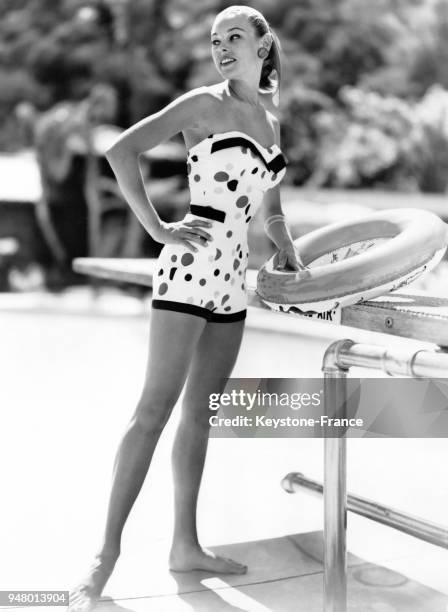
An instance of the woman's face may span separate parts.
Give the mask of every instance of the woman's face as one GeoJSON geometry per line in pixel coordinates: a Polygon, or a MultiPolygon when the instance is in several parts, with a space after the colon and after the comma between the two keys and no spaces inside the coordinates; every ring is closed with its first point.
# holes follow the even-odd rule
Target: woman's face
{"type": "Polygon", "coordinates": [[[262,41],[257,35],[252,25],[245,15],[238,14],[231,16],[217,16],[211,31],[211,40],[212,56],[218,72],[225,78],[243,78],[254,73],[254,69],[261,69],[262,61],[256,54],[261,45],[262,41]]]}

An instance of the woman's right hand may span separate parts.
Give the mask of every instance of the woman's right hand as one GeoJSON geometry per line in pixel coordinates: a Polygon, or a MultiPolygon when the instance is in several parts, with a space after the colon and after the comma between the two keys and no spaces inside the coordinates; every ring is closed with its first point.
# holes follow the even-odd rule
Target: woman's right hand
{"type": "Polygon", "coordinates": [[[207,246],[213,238],[204,228],[212,227],[212,222],[199,219],[188,221],[180,220],[182,221],[168,223],[164,221],[153,235],[155,240],[163,244],[180,244],[184,246],[190,251],[197,252],[198,248],[192,243],[196,243],[202,246],[207,246]]]}

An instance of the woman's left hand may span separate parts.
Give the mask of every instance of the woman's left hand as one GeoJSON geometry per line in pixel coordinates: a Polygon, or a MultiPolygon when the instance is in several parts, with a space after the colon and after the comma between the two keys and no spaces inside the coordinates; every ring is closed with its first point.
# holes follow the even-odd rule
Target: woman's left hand
{"type": "Polygon", "coordinates": [[[309,270],[308,266],[305,266],[297,249],[292,242],[280,248],[278,255],[278,263],[277,268],[284,269],[289,269],[298,271],[303,270],[309,270]]]}

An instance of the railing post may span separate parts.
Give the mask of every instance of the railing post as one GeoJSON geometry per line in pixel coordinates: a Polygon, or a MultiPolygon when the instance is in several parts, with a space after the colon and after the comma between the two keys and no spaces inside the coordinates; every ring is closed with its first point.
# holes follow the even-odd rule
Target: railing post
{"type": "MultiPolygon", "coordinates": [[[[347,526],[346,455],[346,439],[344,433],[339,437],[329,437],[325,435],[324,442],[324,612],[346,612],[347,608],[346,530],[347,526]]],[[[339,351],[344,348],[349,348],[355,343],[347,338],[331,344],[326,351],[323,359],[322,370],[324,374],[324,414],[337,417],[344,418],[346,413],[347,391],[346,379],[348,368],[341,367],[338,362],[339,351]]]]}

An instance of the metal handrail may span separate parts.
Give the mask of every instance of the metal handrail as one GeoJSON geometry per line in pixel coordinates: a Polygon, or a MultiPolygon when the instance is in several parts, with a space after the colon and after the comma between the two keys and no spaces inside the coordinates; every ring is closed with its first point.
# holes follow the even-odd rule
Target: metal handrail
{"type": "MultiPolygon", "coordinates": [[[[324,496],[324,612],[347,612],[347,561],[346,548],[347,508],[422,539],[448,548],[448,531],[442,527],[393,510],[362,498],[347,497],[346,437],[324,438],[324,484],[322,488],[324,496]],[[409,518],[414,518],[414,524],[409,524],[409,518]]],[[[339,406],[337,416],[345,417],[347,402],[347,374],[351,366],[380,369],[390,375],[405,376],[421,378],[441,378],[448,377],[448,354],[445,349],[429,350],[390,349],[377,345],[356,343],[350,339],[341,339],[331,344],[325,352],[322,364],[322,370],[324,374],[325,392],[324,396],[325,414],[329,413],[330,407],[339,406]]],[[[284,487],[291,492],[285,481],[295,479],[297,484],[302,479],[300,484],[316,491],[321,485],[309,481],[306,485],[301,474],[289,474],[283,481],[284,487]]]]}
{"type": "MultiPolygon", "coordinates": [[[[386,505],[379,503],[358,495],[347,494],[347,510],[380,523],[437,546],[448,549],[448,528],[446,527],[386,505]]],[[[303,488],[318,494],[323,494],[324,490],[323,484],[300,473],[294,472],[287,475],[282,481],[283,488],[290,493],[295,493],[303,488]]]]}

